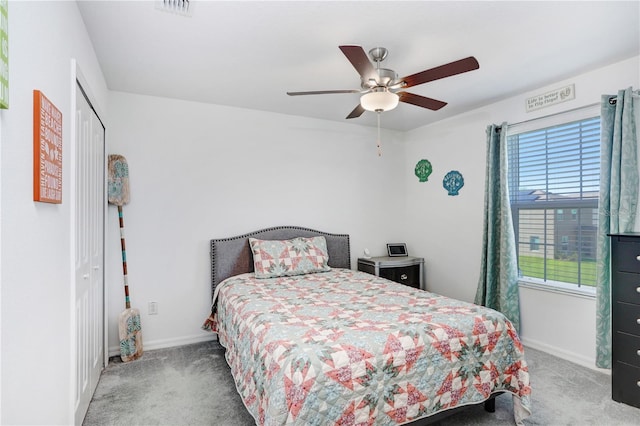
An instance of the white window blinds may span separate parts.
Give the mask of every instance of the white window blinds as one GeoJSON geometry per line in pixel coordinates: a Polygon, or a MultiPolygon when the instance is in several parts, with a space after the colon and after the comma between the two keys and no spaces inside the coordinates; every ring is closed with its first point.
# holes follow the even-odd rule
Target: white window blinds
{"type": "Polygon", "coordinates": [[[516,133],[508,129],[509,167],[509,187],[517,245],[519,269],[522,276],[550,282],[554,281],[589,286],[595,285],[596,238],[598,214],[600,151],[600,117],[590,117],[582,119],[516,133]]]}

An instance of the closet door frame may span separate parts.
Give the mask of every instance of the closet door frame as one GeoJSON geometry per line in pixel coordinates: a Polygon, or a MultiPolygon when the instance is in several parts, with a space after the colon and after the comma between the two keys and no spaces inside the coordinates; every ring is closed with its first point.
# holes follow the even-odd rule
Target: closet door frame
{"type": "Polygon", "coordinates": [[[70,270],[73,280],[70,295],[71,300],[70,319],[70,351],[72,359],[70,372],[71,376],[70,385],[69,418],[74,420],[76,415],[77,367],[78,360],[76,354],[77,337],[76,332],[77,327],[76,320],[76,208],[76,181],[77,153],[76,114],[77,104],[76,100],[80,89],[96,114],[104,129],[103,162],[103,168],[105,175],[103,182],[104,201],[102,214],[103,218],[102,234],[103,254],[103,265],[102,270],[103,292],[102,308],[103,312],[102,324],[103,328],[102,351],[103,357],[102,362],[105,369],[108,365],[109,360],[108,345],[108,303],[107,274],[106,267],[108,256],[106,249],[107,210],[108,204],[106,200],[107,188],[106,176],[107,160],[107,151],[106,124],[104,120],[105,115],[100,109],[95,98],[92,94],[91,87],[82,73],[81,68],[75,59],[71,59],[70,98],[71,102],[70,115],[70,147],[69,151],[70,165],[70,186],[68,192],[71,206],[70,211],[70,270]]]}

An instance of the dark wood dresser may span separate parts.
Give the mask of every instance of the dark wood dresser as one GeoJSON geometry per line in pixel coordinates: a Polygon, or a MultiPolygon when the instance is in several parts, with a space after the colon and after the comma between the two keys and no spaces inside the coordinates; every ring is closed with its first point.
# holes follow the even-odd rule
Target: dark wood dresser
{"type": "Polygon", "coordinates": [[[419,289],[425,289],[424,278],[424,259],[410,256],[403,256],[399,257],[382,257],[358,258],[358,270],[378,276],[419,289]]]}
{"type": "Polygon", "coordinates": [[[612,326],[612,396],[613,400],[640,408],[640,233],[626,233],[624,234],[610,234],[611,240],[611,304],[612,326]]]}

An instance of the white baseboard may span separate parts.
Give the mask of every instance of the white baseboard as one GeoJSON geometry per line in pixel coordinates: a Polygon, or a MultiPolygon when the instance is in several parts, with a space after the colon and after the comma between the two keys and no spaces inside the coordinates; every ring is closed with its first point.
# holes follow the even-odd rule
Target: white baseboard
{"type": "Polygon", "coordinates": [[[574,363],[590,369],[610,375],[611,371],[608,369],[603,369],[595,366],[595,358],[590,358],[586,356],[552,346],[551,345],[534,340],[521,337],[521,340],[524,345],[550,354],[574,363]]]}
{"type": "MultiPolygon", "coordinates": [[[[217,334],[209,332],[204,334],[167,339],[163,339],[148,341],[143,341],[143,348],[145,351],[180,346],[208,341],[217,340],[217,334]]],[[[109,347],[109,356],[116,356],[120,355],[120,350],[119,346],[109,347]]]]}

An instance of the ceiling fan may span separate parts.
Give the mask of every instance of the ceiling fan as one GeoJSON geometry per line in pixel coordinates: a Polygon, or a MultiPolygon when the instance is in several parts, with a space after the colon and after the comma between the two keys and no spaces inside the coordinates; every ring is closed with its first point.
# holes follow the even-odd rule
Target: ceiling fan
{"type": "Polygon", "coordinates": [[[386,58],[388,51],[385,47],[376,47],[370,50],[369,54],[375,63],[375,68],[361,46],[343,45],[340,49],[361,76],[361,90],[334,90],[291,92],[286,93],[291,96],[329,94],[356,93],[362,94],[360,102],[356,107],[346,118],[350,119],[359,117],[366,110],[380,113],[395,108],[400,101],[432,110],[438,110],[446,105],[446,102],[407,92],[401,90],[439,79],[478,69],[480,63],[472,56],[456,61],[400,78],[394,70],[379,67],[381,62],[386,58]]]}

